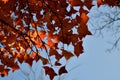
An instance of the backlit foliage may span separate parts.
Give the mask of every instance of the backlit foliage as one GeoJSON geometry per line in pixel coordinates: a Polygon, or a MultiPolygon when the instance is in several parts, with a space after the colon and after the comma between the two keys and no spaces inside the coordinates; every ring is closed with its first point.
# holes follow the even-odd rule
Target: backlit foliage
{"type": "MultiPolygon", "coordinates": [[[[87,23],[89,18],[87,15],[92,6],[92,0],[0,0],[0,63],[1,61],[0,68],[0,74],[3,75],[7,75],[10,70],[14,71],[19,69],[18,62],[21,63],[25,62],[29,64],[31,67],[33,60],[39,61],[40,59],[43,63],[44,68],[47,76],[48,75],[49,75],[51,80],[57,75],[60,75],[67,72],[66,68],[59,63],[59,60],[64,57],[68,61],[71,57],[76,56],[78,57],[82,52],[83,54],[82,39],[87,35],[91,35],[87,27],[87,23]],[[65,45],[72,45],[74,49],[74,52],[65,49],[65,45]],[[57,74],[52,67],[53,65],[56,66],[61,66],[61,67],[57,74]],[[41,50],[45,50],[47,54],[47,58],[41,55],[41,50]],[[56,62],[54,63],[51,62],[51,56],[55,56],[56,62]],[[62,44],[61,47],[57,45],[62,44]],[[52,65],[50,66],[46,65],[48,64],[52,65]],[[77,9],[74,8],[77,7],[77,9]],[[76,32],[73,31],[76,30],[76,32]]],[[[108,4],[111,6],[119,6],[120,2],[119,0],[107,0],[101,1],[103,0],[98,0],[98,6],[102,5],[103,4],[108,4]]]]}

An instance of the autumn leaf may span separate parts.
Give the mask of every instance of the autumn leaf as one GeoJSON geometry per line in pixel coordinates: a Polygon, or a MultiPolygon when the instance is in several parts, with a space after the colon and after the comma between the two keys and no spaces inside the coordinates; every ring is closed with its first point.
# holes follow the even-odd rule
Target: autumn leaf
{"type": "Polygon", "coordinates": [[[14,72],[16,70],[20,69],[17,62],[13,64],[12,68],[12,72],[14,72]]]}
{"type": "Polygon", "coordinates": [[[55,66],[61,66],[62,64],[57,61],[55,62],[55,66]]]}
{"type": "Polygon", "coordinates": [[[46,66],[44,66],[45,71],[46,75],[49,75],[50,76],[50,80],[54,80],[52,79],[57,75],[53,69],[53,68],[46,66]]]}
{"type": "Polygon", "coordinates": [[[82,25],[78,27],[79,38],[81,39],[85,37],[87,35],[91,35],[91,32],[88,30],[87,25],[81,24],[82,25]]]}
{"type": "Polygon", "coordinates": [[[82,23],[86,24],[87,23],[89,18],[85,12],[84,12],[82,13],[81,14],[80,18],[82,21],[82,23]]]}
{"type": "Polygon", "coordinates": [[[90,10],[93,5],[92,4],[92,0],[84,0],[84,5],[90,10]]]}
{"type": "Polygon", "coordinates": [[[49,54],[50,56],[54,55],[58,62],[63,56],[64,55],[59,54],[55,49],[51,48],[50,48],[49,54]]]}
{"type": "Polygon", "coordinates": [[[2,77],[7,76],[9,71],[9,69],[4,69],[1,73],[0,71],[0,75],[2,75],[2,77]]]}
{"type": "Polygon", "coordinates": [[[78,42],[75,46],[74,44],[74,52],[77,57],[84,52],[83,51],[82,41],[78,42]]]}
{"type": "Polygon", "coordinates": [[[82,3],[82,1],[80,0],[68,0],[69,3],[73,6],[83,6],[82,3]]]}
{"type": "Polygon", "coordinates": [[[58,73],[60,74],[58,75],[62,75],[64,73],[68,73],[65,67],[66,66],[64,66],[60,68],[58,73]]]}
{"type": "Polygon", "coordinates": [[[0,65],[0,71],[1,73],[4,69],[4,65],[0,65]]]}
{"type": "Polygon", "coordinates": [[[26,64],[27,62],[31,67],[34,59],[29,56],[28,56],[26,60],[25,59],[26,64]]]}
{"type": "Polygon", "coordinates": [[[45,58],[41,56],[38,57],[41,59],[41,60],[43,64],[44,65],[49,63],[48,59],[45,58]]]}
{"type": "Polygon", "coordinates": [[[62,53],[66,60],[68,60],[73,56],[74,56],[72,53],[65,50],[62,50],[62,53]]]}
{"type": "Polygon", "coordinates": [[[97,3],[98,7],[103,4],[104,4],[103,0],[97,0],[97,3]]]}
{"type": "Polygon", "coordinates": [[[16,56],[19,62],[22,63],[24,60],[24,55],[22,54],[17,54],[17,56],[16,56]]]}
{"type": "Polygon", "coordinates": [[[46,32],[42,30],[38,32],[39,35],[42,40],[46,37],[46,32]]]}

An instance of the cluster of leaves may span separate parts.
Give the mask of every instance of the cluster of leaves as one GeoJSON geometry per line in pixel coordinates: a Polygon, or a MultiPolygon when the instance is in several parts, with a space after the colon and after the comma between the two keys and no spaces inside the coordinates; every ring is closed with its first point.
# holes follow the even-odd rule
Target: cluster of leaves
{"type": "MultiPolygon", "coordinates": [[[[1,0],[0,3],[0,74],[3,74],[8,75],[9,70],[15,71],[15,70],[19,69],[18,62],[21,63],[25,62],[32,66],[33,59],[37,61],[40,60],[44,63],[43,64],[46,74],[48,74],[49,75],[51,80],[53,80],[54,76],[64,74],[62,73],[67,73],[67,71],[64,66],[61,67],[58,73],[55,73],[54,69],[52,67],[53,65],[57,66],[61,66],[61,62],[60,64],[59,61],[63,56],[68,61],[71,57],[76,56],[78,57],[82,52],[83,54],[82,39],[87,35],[91,35],[87,27],[87,23],[89,18],[87,15],[92,6],[92,0],[40,0],[1,0]],[[74,48],[74,52],[69,51],[64,48],[64,45],[72,45],[74,48]],[[47,58],[41,55],[41,50],[45,50],[47,54],[47,58]],[[54,56],[56,60],[55,63],[52,63],[50,58],[52,57],[50,56],[54,56]],[[57,45],[62,44],[61,47],[57,45]],[[78,31],[74,32],[74,30],[75,29],[78,31]],[[79,9],[75,9],[76,6],[79,9]],[[46,65],[48,64],[52,65],[50,66],[46,65]]],[[[112,0],[107,0],[101,1],[103,0],[98,0],[98,5],[100,5],[106,3],[112,6],[116,5],[120,2],[119,0],[115,0],[114,4],[112,0]]]]}

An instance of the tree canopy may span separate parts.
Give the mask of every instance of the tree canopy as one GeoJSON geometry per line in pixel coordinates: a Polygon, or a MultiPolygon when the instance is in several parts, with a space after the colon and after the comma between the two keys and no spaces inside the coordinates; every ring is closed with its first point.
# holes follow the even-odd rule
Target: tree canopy
{"type": "MultiPolygon", "coordinates": [[[[87,23],[89,19],[87,15],[92,7],[93,6],[92,2],[94,1],[90,0],[0,0],[0,62],[1,60],[0,69],[0,74],[3,75],[3,74],[7,76],[10,70],[14,71],[19,69],[19,67],[18,63],[22,63],[25,62],[32,66],[32,63],[35,59],[36,61],[41,60],[43,64],[43,68],[45,69],[46,75],[49,75],[51,80],[57,75],[60,75],[67,72],[65,65],[61,65],[61,63],[59,63],[59,60],[64,57],[68,61],[71,57],[75,56],[79,57],[81,53],[82,54],[84,50],[82,44],[82,39],[87,35],[91,35],[91,33],[88,29],[87,23]],[[74,52],[65,49],[65,45],[69,46],[70,44],[74,48],[74,52]],[[52,67],[53,66],[61,66],[57,74],[52,67]],[[48,57],[42,56],[42,50],[46,51],[48,57]],[[51,62],[51,57],[54,56],[56,61],[55,62],[51,62]]],[[[110,6],[120,6],[120,1],[118,0],[97,0],[98,7],[103,4],[107,4],[110,6]]]]}

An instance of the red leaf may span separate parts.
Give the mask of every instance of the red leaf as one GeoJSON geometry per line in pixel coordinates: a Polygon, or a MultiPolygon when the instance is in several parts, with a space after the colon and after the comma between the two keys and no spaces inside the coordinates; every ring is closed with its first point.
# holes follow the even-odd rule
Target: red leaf
{"type": "Polygon", "coordinates": [[[77,57],[82,53],[83,53],[83,50],[82,41],[78,42],[75,46],[74,44],[74,52],[77,57]]]}
{"type": "Polygon", "coordinates": [[[50,49],[49,55],[51,55],[49,56],[55,55],[55,58],[59,61],[62,57],[62,55],[58,53],[55,49],[51,48],[50,49]]]}
{"type": "Polygon", "coordinates": [[[25,61],[27,63],[28,63],[31,67],[34,59],[29,56],[25,61]]]}
{"type": "Polygon", "coordinates": [[[68,73],[65,67],[66,66],[64,66],[60,68],[59,71],[59,75],[62,75],[64,73],[68,73]]]}
{"type": "Polygon", "coordinates": [[[0,65],[0,71],[1,73],[4,69],[4,65],[0,65]]]}
{"type": "Polygon", "coordinates": [[[84,0],[84,5],[90,10],[93,5],[92,4],[92,0],[84,0]]]}
{"type": "Polygon", "coordinates": [[[9,69],[4,69],[1,73],[0,71],[0,75],[3,77],[8,75],[9,69]]]}
{"type": "Polygon", "coordinates": [[[82,6],[82,1],[80,0],[68,0],[69,3],[73,6],[82,6]]]}
{"type": "Polygon", "coordinates": [[[14,65],[13,63],[12,69],[13,73],[14,71],[19,69],[19,68],[17,61],[14,65]]]}
{"type": "Polygon", "coordinates": [[[20,63],[22,63],[24,61],[23,57],[24,59],[24,55],[22,54],[17,54],[17,58],[20,63]]]}
{"type": "Polygon", "coordinates": [[[50,79],[50,80],[54,80],[52,79],[57,75],[53,69],[53,68],[46,66],[44,66],[45,71],[46,75],[49,75],[50,79]]]}
{"type": "Polygon", "coordinates": [[[62,53],[66,60],[70,59],[73,55],[74,56],[72,53],[65,50],[64,49],[62,53]]]}
{"type": "Polygon", "coordinates": [[[97,3],[98,7],[103,4],[104,4],[103,0],[97,0],[97,3]]]}
{"type": "Polygon", "coordinates": [[[55,63],[55,66],[61,66],[61,62],[60,64],[57,60],[55,63]]]}
{"type": "Polygon", "coordinates": [[[45,58],[41,56],[38,57],[41,59],[41,60],[43,64],[44,65],[49,63],[48,59],[45,58]]]}

